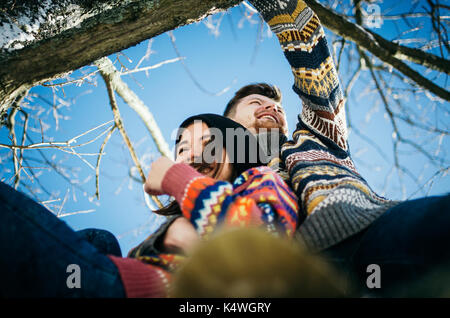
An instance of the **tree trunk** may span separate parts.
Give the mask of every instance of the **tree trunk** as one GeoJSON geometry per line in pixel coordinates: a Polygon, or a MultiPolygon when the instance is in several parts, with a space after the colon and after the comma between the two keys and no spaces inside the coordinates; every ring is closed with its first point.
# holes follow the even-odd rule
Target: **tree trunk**
{"type": "Polygon", "coordinates": [[[0,7],[0,75],[0,115],[5,115],[8,108],[21,93],[33,86],[89,64],[95,60],[135,45],[142,41],[183,25],[198,21],[206,16],[238,4],[238,0],[185,0],[181,1],[167,0],[111,0],[105,1],[63,0],[30,1],[24,0],[9,0],[0,7]]]}

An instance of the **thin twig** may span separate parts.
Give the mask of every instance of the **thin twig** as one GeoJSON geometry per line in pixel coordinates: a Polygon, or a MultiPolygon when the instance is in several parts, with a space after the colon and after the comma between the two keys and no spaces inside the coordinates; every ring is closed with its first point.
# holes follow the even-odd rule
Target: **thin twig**
{"type": "Polygon", "coordinates": [[[149,109],[143,102],[128,86],[120,77],[121,73],[117,71],[112,62],[106,57],[93,62],[100,70],[102,77],[110,79],[113,83],[114,89],[125,102],[127,105],[131,107],[142,120],[145,126],[149,132],[159,152],[164,156],[171,157],[170,149],[155,119],[149,109]]]}
{"type": "MultiPolygon", "coordinates": [[[[220,91],[216,93],[212,92],[211,92],[203,87],[195,77],[187,66],[184,62],[185,61],[181,60],[183,67],[188,75],[196,86],[203,92],[209,95],[214,96],[219,96],[227,92],[231,87],[236,80],[233,80],[232,84],[231,84],[220,91]]],[[[181,55],[177,47],[175,42],[175,38],[172,31],[167,32],[177,56],[178,56],[180,59],[181,55]]]]}
{"type": "Polygon", "coordinates": [[[185,59],[185,57],[179,57],[175,58],[163,61],[154,65],[149,66],[140,68],[136,68],[131,70],[121,72],[120,74],[122,75],[126,75],[139,72],[146,71],[158,68],[166,64],[173,63],[183,59],[185,59]]]}
{"type": "MultiPolygon", "coordinates": [[[[124,128],[123,124],[117,104],[114,93],[114,91],[111,79],[106,76],[103,76],[104,80],[105,80],[109,97],[112,111],[113,111],[115,124],[119,130],[128,149],[134,163],[138,170],[142,183],[145,183],[146,179],[145,175],[135,152],[131,142],[124,128]]],[[[155,196],[151,196],[154,201],[155,201],[159,208],[163,207],[159,199],[155,196]]]]}
{"type": "Polygon", "coordinates": [[[95,195],[98,200],[100,199],[99,196],[99,183],[100,167],[100,163],[103,152],[104,149],[112,134],[117,127],[115,124],[108,133],[103,142],[100,148],[97,160],[96,169],[96,191],[95,195]]]}

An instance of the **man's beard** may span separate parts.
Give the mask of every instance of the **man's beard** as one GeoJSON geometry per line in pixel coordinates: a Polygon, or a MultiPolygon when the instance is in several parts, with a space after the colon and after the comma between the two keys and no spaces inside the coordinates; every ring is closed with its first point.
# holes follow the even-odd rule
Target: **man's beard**
{"type": "Polygon", "coordinates": [[[267,164],[275,157],[279,157],[282,144],[285,141],[286,137],[283,132],[279,127],[269,128],[262,127],[258,130],[257,139],[258,137],[258,142],[265,154],[264,163],[267,164]]]}
{"type": "Polygon", "coordinates": [[[282,129],[278,123],[274,121],[263,119],[256,119],[255,122],[255,129],[257,132],[258,133],[261,128],[265,128],[267,130],[275,128],[282,129]]]}
{"type": "Polygon", "coordinates": [[[281,133],[285,134],[288,133],[284,131],[284,129],[283,125],[277,122],[272,121],[263,119],[258,119],[258,117],[255,121],[255,130],[257,134],[259,134],[261,130],[263,132],[274,129],[278,129],[281,133]]]}

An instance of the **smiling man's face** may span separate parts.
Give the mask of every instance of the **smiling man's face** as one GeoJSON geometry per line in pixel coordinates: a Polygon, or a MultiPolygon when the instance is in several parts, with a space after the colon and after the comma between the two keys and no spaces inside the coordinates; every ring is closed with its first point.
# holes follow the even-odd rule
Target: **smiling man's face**
{"type": "Polygon", "coordinates": [[[261,128],[269,129],[278,128],[286,135],[288,130],[286,116],[281,104],[268,97],[258,94],[251,94],[241,99],[236,105],[233,115],[229,117],[239,123],[254,133],[258,133],[261,128]]]}

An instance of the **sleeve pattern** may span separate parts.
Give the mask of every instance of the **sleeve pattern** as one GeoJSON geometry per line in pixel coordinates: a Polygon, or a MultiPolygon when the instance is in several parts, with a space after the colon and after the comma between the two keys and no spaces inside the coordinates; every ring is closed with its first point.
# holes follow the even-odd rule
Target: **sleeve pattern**
{"type": "Polygon", "coordinates": [[[316,14],[301,0],[280,1],[258,0],[252,0],[251,3],[256,7],[277,37],[294,74],[294,82],[293,89],[299,96],[303,103],[302,111],[299,117],[302,128],[306,128],[316,134],[326,138],[344,151],[348,151],[347,139],[348,135],[346,123],[344,100],[335,66],[329,50],[323,29],[316,14]]]}

